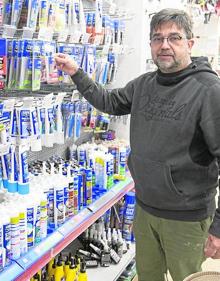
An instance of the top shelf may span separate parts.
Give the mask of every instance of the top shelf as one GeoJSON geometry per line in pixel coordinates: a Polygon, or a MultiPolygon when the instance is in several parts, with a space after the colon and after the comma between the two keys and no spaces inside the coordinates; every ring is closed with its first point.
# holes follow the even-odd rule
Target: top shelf
{"type": "Polygon", "coordinates": [[[39,244],[34,247],[10,266],[4,269],[4,271],[0,273],[0,280],[9,281],[15,280],[16,281],[24,281],[29,279],[37,272],[48,263],[48,262],[65,248],[110,208],[128,192],[134,188],[133,180],[129,177],[125,181],[119,182],[101,197],[92,204],[80,211],[77,215],[70,219],[57,229],[50,235],[39,244]]]}

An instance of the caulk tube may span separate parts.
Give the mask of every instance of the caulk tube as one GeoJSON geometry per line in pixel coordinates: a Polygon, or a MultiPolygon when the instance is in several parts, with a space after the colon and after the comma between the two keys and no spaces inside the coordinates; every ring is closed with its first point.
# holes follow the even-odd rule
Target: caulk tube
{"type": "Polygon", "coordinates": [[[4,188],[7,189],[8,185],[9,171],[9,153],[5,155],[3,155],[1,156],[2,168],[2,175],[3,173],[2,179],[4,188]]]}
{"type": "Polygon", "coordinates": [[[18,187],[18,193],[21,194],[28,194],[29,192],[29,175],[28,166],[27,151],[27,147],[23,145],[19,145],[18,151],[19,157],[19,170],[18,187]]]}
{"type": "Polygon", "coordinates": [[[38,112],[37,107],[31,107],[31,126],[32,136],[30,142],[31,147],[31,151],[41,151],[42,147],[41,144],[40,127],[40,121],[39,110],[38,112]]]}
{"type": "Polygon", "coordinates": [[[3,144],[10,143],[11,141],[12,126],[13,118],[13,113],[15,101],[15,99],[7,99],[9,100],[4,100],[3,111],[3,113],[1,117],[1,123],[5,124],[4,125],[4,130],[1,130],[0,133],[0,142],[3,144]]]}
{"type": "Polygon", "coordinates": [[[53,108],[52,104],[53,98],[53,93],[52,93],[48,95],[44,98],[45,110],[45,126],[44,145],[47,147],[53,147],[54,134],[55,128],[53,112],[53,108]]]}
{"type": "Polygon", "coordinates": [[[28,97],[23,99],[23,106],[17,108],[17,114],[18,126],[19,140],[19,144],[31,145],[30,144],[30,138],[32,134],[31,127],[31,108],[33,101],[33,97],[28,97]]]}
{"type": "Polygon", "coordinates": [[[7,186],[8,192],[14,193],[17,192],[18,189],[17,184],[18,177],[17,168],[17,164],[15,152],[15,147],[16,146],[12,145],[10,147],[10,158],[9,175],[8,184],[7,186]]]}
{"type": "Polygon", "coordinates": [[[56,130],[54,134],[54,143],[60,144],[64,144],[64,134],[63,123],[62,110],[61,112],[62,103],[63,99],[66,94],[67,93],[58,93],[57,97],[56,95],[55,107],[54,105],[55,111],[55,126],[56,130]]]}

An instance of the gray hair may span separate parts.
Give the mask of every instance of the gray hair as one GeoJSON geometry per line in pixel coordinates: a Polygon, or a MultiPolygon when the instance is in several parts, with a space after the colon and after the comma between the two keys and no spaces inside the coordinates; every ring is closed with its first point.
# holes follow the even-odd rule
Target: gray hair
{"type": "Polygon", "coordinates": [[[154,15],[151,20],[150,27],[150,40],[152,37],[154,29],[155,30],[161,26],[163,24],[168,22],[172,22],[178,26],[179,28],[183,28],[185,32],[187,39],[191,39],[193,36],[192,27],[193,29],[193,24],[192,20],[188,14],[185,11],[177,9],[169,8],[167,9],[163,9],[154,15]]]}

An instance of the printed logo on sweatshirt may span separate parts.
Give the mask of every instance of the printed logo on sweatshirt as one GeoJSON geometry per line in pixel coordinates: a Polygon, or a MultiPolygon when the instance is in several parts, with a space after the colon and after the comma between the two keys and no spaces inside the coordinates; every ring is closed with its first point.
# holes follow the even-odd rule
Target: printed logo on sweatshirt
{"type": "Polygon", "coordinates": [[[144,112],[145,116],[147,120],[175,120],[177,121],[182,119],[182,116],[185,108],[187,104],[179,104],[177,105],[175,100],[170,98],[162,98],[157,95],[153,96],[147,96],[147,102],[146,99],[146,95],[145,98],[145,103],[141,103],[141,111],[144,112]]]}

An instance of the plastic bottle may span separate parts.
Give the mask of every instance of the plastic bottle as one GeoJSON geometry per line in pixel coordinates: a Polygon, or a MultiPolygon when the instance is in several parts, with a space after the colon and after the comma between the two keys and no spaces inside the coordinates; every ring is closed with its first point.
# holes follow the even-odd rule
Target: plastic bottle
{"type": "Polygon", "coordinates": [[[11,209],[10,224],[11,222],[11,258],[14,259],[18,259],[20,256],[21,251],[20,250],[20,233],[19,218],[19,214],[15,209],[11,209]]]}
{"type": "Polygon", "coordinates": [[[21,255],[27,252],[28,248],[27,243],[27,225],[26,212],[25,207],[20,206],[19,211],[19,219],[20,235],[20,249],[21,255]]]}
{"type": "Polygon", "coordinates": [[[55,175],[54,178],[54,217],[55,229],[58,225],[59,226],[64,223],[65,219],[65,214],[64,195],[64,189],[65,185],[59,175],[55,175]]]}
{"type": "Polygon", "coordinates": [[[52,280],[52,277],[54,277],[56,269],[56,260],[54,257],[52,267],[50,271],[48,271],[49,279],[50,280],[52,280]]]}
{"type": "MultiPolygon", "coordinates": [[[[4,265],[7,266],[11,263],[11,227],[10,218],[10,214],[8,211],[6,212],[1,211],[0,215],[3,227],[3,246],[5,254],[4,261],[4,265]]],[[[4,209],[6,210],[7,207],[5,205],[4,209]]]]}
{"type": "Polygon", "coordinates": [[[66,204],[66,217],[72,217],[74,214],[74,186],[73,177],[71,175],[71,168],[69,165],[67,168],[67,173],[68,189],[68,200],[66,204]]]}
{"type": "Polygon", "coordinates": [[[64,266],[64,274],[66,278],[67,275],[69,270],[70,264],[69,258],[67,255],[66,260],[64,266]]]}
{"type": "Polygon", "coordinates": [[[78,281],[86,281],[88,280],[88,276],[86,270],[86,264],[84,260],[81,262],[80,271],[78,277],[78,281]]]}
{"type": "Polygon", "coordinates": [[[77,267],[75,263],[75,259],[73,257],[70,262],[69,269],[66,276],[66,281],[76,281],[77,277],[77,267]]]}
{"type": "Polygon", "coordinates": [[[45,194],[43,194],[41,195],[40,206],[40,237],[41,241],[42,239],[47,237],[47,222],[48,218],[47,211],[47,199],[45,194]]]}
{"type": "Polygon", "coordinates": [[[58,260],[55,271],[54,275],[55,279],[55,281],[65,281],[65,277],[63,267],[62,261],[60,260],[58,260]]]}

